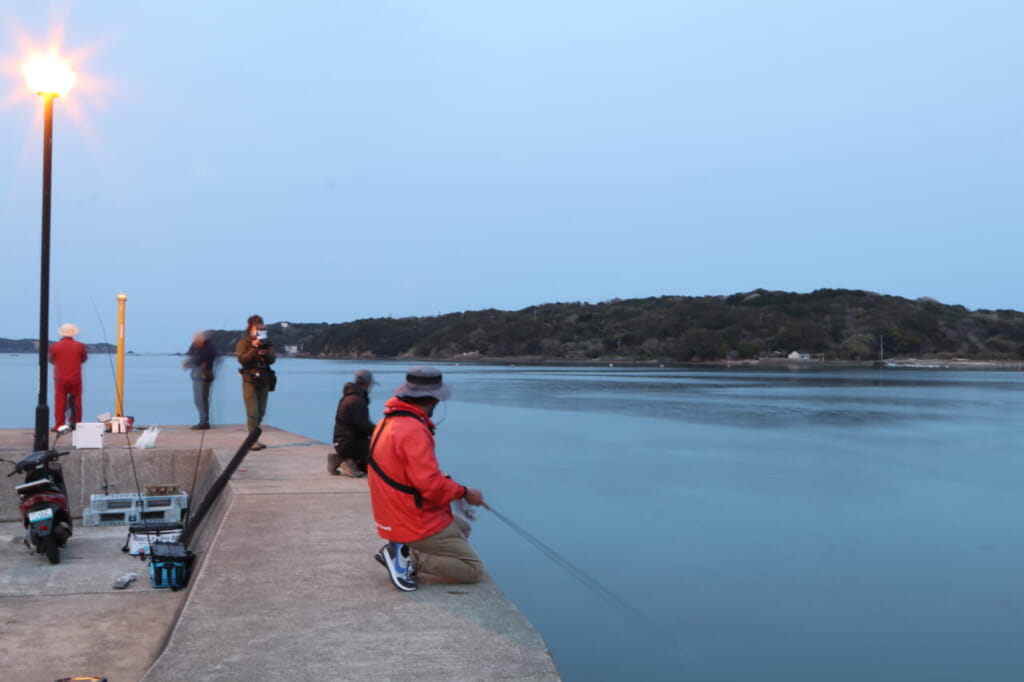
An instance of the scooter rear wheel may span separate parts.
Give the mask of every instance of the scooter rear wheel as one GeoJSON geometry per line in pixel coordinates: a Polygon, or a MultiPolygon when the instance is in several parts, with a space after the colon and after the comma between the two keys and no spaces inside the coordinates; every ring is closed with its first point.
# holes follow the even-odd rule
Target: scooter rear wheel
{"type": "Polygon", "coordinates": [[[51,564],[58,564],[60,561],[60,552],[56,536],[52,533],[43,537],[43,543],[45,552],[48,559],[51,564]]]}

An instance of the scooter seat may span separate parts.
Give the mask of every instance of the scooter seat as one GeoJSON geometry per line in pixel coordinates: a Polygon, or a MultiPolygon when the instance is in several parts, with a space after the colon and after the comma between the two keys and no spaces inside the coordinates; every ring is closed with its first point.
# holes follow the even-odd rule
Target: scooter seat
{"type": "Polygon", "coordinates": [[[51,489],[54,487],[54,483],[47,479],[41,479],[21,484],[15,486],[16,492],[21,496],[41,492],[45,490],[51,489]]]}

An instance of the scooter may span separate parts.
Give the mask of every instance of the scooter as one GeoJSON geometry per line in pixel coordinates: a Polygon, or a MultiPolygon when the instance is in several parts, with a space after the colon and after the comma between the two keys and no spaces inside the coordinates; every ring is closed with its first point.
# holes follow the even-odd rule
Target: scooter
{"type": "MultiPolygon", "coordinates": [[[[60,549],[73,534],[73,526],[63,474],[58,459],[70,453],[66,451],[60,452],[52,449],[34,452],[17,462],[6,461],[16,467],[7,477],[25,473],[25,482],[15,487],[21,500],[20,510],[26,531],[24,541],[29,550],[45,554],[52,565],[60,562],[60,549]]],[[[63,426],[58,438],[71,429],[63,426]]]]}

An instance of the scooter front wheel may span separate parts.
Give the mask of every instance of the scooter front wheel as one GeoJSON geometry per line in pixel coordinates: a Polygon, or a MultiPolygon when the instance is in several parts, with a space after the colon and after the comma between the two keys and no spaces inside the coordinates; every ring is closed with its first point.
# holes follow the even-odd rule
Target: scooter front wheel
{"type": "Polygon", "coordinates": [[[53,533],[51,533],[43,537],[43,544],[46,555],[51,564],[58,564],[60,561],[60,552],[57,539],[53,533]]]}

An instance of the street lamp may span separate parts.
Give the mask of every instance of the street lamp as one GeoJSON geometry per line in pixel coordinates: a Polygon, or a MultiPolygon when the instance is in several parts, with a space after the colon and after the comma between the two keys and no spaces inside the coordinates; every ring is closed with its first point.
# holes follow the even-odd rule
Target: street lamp
{"type": "Polygon", "coordinates": [[[48,429],[49,409],[47,403],[47,358],[48,352],[50,229],[53,104],[55,97],[66,95],[71,89],[75,80],[75,74],[66,63],[52,53],[47,55],[35,55],[23,66],[23,73],[30,89],[44,98],[44,117],[42,213],[41,238],[39,348],[39,394],[35,418],[34,450],[48,450],[48,429]]]}

